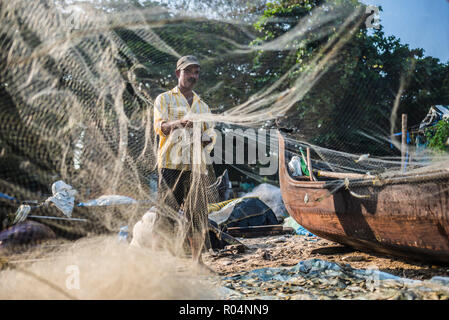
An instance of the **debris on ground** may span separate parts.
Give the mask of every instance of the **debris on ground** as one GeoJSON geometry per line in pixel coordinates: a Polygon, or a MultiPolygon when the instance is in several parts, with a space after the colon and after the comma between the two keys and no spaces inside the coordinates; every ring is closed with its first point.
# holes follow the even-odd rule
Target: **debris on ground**
{"type": "MultiPolygon", "coordinates": [[[[244,272],[237,275],[224,277],[220,280],[220,284],[227,289],[223,299],[298,299],[302,300],[331,299],[408,300],[422,299],[427,300],[449,300],[449,278],[437,277],[425,281],[402,278],[379,270],[375,268],[361,269],[354,269],[347,265],[343,265],[319,259],[311,259],[300,262],[293,267],[265,268],[244,272]]],[[[267,251],[263,251],[262,255],[265,260],[267,251]]]]}
{"type": "Polygon", "coordinates": [[[214,255],[207,253],[203,255],[205,263],[219,275],[213,279],[220,288],[224,299],[393,299],[428,299],[432,300],[449,299],[449,266],[435,265],[412,260],[403,260],[396,257],[358,251],[352,248],[314,236],[287,235],[283,235],[254,238],[237,238],[247,249],[242,252],[228,249],[214,255]]]}

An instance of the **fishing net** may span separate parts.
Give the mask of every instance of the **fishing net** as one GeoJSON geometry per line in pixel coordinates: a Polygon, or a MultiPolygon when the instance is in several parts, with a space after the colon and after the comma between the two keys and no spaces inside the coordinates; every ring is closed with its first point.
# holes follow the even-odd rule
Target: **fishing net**
{"type": "MultiPolygon", "coordinates": [[[[353,174],[356,182],[368,178],[380,180],[413,177],[414,172],[431,174],[446,182],[449,161],[445,152],[419,151],[413,143],[417,137],[426,137],[423,130],[407,131],[409,143],[401,144],[401,115],[410,109],[409,126],[419,123],[433,103],[430,98],[422,105],[408,88],[421,85],[429,93],[440,85],[420,74],[426,64],[444,69],[444,65],[423,56],[419,51],[396,49],[394,40],[386,40],[381,31],[367,30],[367,7],[355,1],[299,1],[268,3],[259,0],[243,4],[239,1],[99,1],[0,1],[0,216],[4,238],[0,247],[8,265],[39,281],[47,281],[45,298],[57,293],[63,298],[124,297],[176,298],[182,292],[191,297],[203,297],[202,291],[187,290],[184,283],[170,281],[172,292],[147,297],[140,278],[147,279],[145,263],[161,282],[177,271],[170,267],[186,257],[198,257],[209,241],[208,205],[222,201],[217,178],[227,168],[232,168],[232,181],[278,184],[278,131],[286,138],[286,166],[294,158],[304,170],[299,173],[306,181],[315,178],[334,182],[329,194],[343,187],[352,188],[357,196],[357,186],[344,175],[333,176],[328,173],[353,174]],[[200,80],[194,90],[211,112],[188,112],[184,114],[168,114],[168,120],[184,119],[193,122],[193,129],[182,128],[168,137],[173,145],[179,139],[179,154],[188,155],[187,165],[178,170],[161,166],[158,162],[167,152],[161,149],[161,137],[154,120],[157,97],[176,87],[175,65],[180,56],[195,54],[201,64],[200,80]],[[86,293],[96,287],[92,271],[107,265],[117,273],[134,280],[115,296],[103,287],[86,293]],[[63,280],[66,265],[79,266],[89,277],[83,294],[67,295],[63,280]],[[138,246],[127,252],[133,228],[139,224],[149,235],[154,250],[151,255],[138,246]],[[211,151],[201,144],[205,122],[214,138],[211,151]],[[389,54],[401,55],[400,64],[383,64],[382,58],[389,54]],[[53,242],[36,250],[36,241],[53,242]],[[45,261],[43,266],[26,264],[40,259],[45,261]],[[141,289],[129,295],[133,284],[141,289]],[[127,267],[132,275],[117,272],[127,267]],[[54,266],[55,276],[48,272],[54,266]],[[303,166],[311,159],[312,166],[303,166]]],[[[448,192],[446,185],[423,198],[448,192]]],[[[11,286],[18,284],[3,272],[3,279],[11,286]]],[[[440,76],[447,81],[447,65],[440,76]]],[[[118,281],[111,288],[121,287],[118,281]]]]}

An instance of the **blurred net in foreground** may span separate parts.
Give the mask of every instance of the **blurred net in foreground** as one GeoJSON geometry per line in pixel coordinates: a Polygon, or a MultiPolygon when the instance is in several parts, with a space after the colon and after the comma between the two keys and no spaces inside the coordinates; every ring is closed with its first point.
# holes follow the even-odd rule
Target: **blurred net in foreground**
{"type": "MultiPolygon", "coordinates": [[[[120,1],[1,1],[0,6],[0,180],[2,229],[8,228],[15,219],[16,210],[23,202],[31,207],[31,215],[68,219],[29,218],[50,228],[58,240],[84,238],[79,248],[76,243],[67,247],[58,243],[49,258],[62,259],[63,263],[33,264],[28,271],[44,279],[53,277],[42,271],[54,268],[58,278],[65,270],[62,264],[77,265],[94,280],[92,271],[109,265],[126,279],[133,271],[137,280],[144,265],[154,265],[155,274],[166,267],[144,252],[116,254],[116,236],[122,226],[133,227],[152,206],[177,226],[165,239],[166,249],[178,256],[184,256],[186,235],[192,224],[204,235],[208,227],[206,219],[199,211],[207,212],[207,204],[218,202],[217,191],[207,187],[214,184],[216,176],[212,165],[208,166],[208,176],[192,170],[187,192],[195,217],[187,220],[171,207],[162,205],[157,195],[157,157],[158,139],[153,127],[153,102],[159,93],[172,89],[178,83],[173,71],[177,60],[181,55],[194,54],[201,59],[201,75],[197,91],[212,109],[212,114],[190,117],[193,122],[214,122],[224,144],[227,129],[242,138],[242,132],[234,129],[286,128],[291,133],[287,140],[295,155],[300,155],[299,146],[311,148],[315,164],[329,171],[378,174],[390,174],[401,169],[400,146],[393,136],[398,127],[397,114],[403,111],[399,100],[415,65],[412,59],[405,61],[403,69],[391,70],[392,77],[385,77],[394,64],[382,68],[373,66],[375,51],[364,42],[371,40],[364,26],[367,14],[357,1],[317,1],[312,5],[296,4],[291,10],[270,16],[263,1],[244,8],[232,0],[220,7],[221,1],[193,1],[189,9],[180,3],[120,1]],[[60,179],[77,190],[72,217],[66,217],[54,206],[41,205],[52,195],[51,184],[60,179]],[[118,195],[131,198],[135,202],[110,206],[78,206],[106,195],[118,195]],[[90,238],[111,234],[115,238],[105,244],[90,238]],[[372,156],[364,162],[353,161],[368,151],[372,156]],[[105,254],[104,258],[91,260],[95,267],[86,265],[99,251],[105,254]],[[130,269],[125,275],[118,272],[124,268],[130,269]]],[[[431,160],[434,169],[447,170],[447,156],[408,159],[408,169],[424,170],[431,160]]],[[[263,140],[245,136],[245,148],[257,142],[276,154],[276,136],[263,140]]],[[[236,168],[257,179],[263,179],[255,173],[260,163],[236,168]]],[[[137,297],[158,298],[180,296],[163,293],[148,297],[144,287],[136,293],[137,297]]],[[[213,156],[224,163],[227,158],[217,144],[213,156]]],[[[112,297],[100,290],[79,297],[112,297]]],[[[3,273],[7,288],[20,282],[3,273]]],[[[136,297],[128,287],[115,297],[136,297]]],[[[198,297],[199,292],[186,290],[186,296],[198,297]]],[[[95,281],[90,282],[85,288],[96,288],[95,281]]],[[[40,259],[40,252],[36,251],[31,259],[40,259]]],[[[179,284],[173,284],[172,293],[176,292],[179,284]]],[[[53,297],[50,292],[39,297],[53,297]]],[[[154,287],[163,288],[158,281],[154,287]]]]}

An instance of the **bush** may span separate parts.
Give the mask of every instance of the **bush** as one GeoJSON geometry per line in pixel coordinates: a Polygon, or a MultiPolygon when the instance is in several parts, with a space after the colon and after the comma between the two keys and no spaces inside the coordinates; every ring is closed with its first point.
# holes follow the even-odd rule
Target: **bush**
{"type": "Polygon", "coordinates": [[[426,135],[428,143],[428,147],[436,151],[441,152],[447,152],[449,149],[447,144],[449,136],[449,120],[440,120],[433,128],[429,128],[426,132],[426,135]]]}

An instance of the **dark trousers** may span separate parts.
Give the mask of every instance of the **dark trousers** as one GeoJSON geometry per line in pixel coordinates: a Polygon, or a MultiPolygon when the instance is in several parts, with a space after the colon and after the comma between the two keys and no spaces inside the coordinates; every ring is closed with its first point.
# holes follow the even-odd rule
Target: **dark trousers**
{"type": "Polygon", "coordinates": [[[190,171],[184,171],[172,169],[162,168],[159,173],[158,194],[158,203],[168,206],[176,212],[178,212],[181,206],[184,202],[187,195],[189,191],[191,180],[191,176],[190,171]]]}
{"type": "Polygon", "coordinates": [[[202,174],[194,183],[196,184],[192,186],[192,176],[191,171],[185,171],[163,168],[161,168],[159,172],[158,197],[158,204],[164,213],[159,218],[160,226],[163,224],[173,227],[176,222],[172,215],[165,214],[169,206],[171,213],[176,215],[183,204],[184,217],[187,223],[187,236],[199,235],[203,237],[208,228],[207,223],[207,204],[205,188],[207,181],[202,174]]]}

